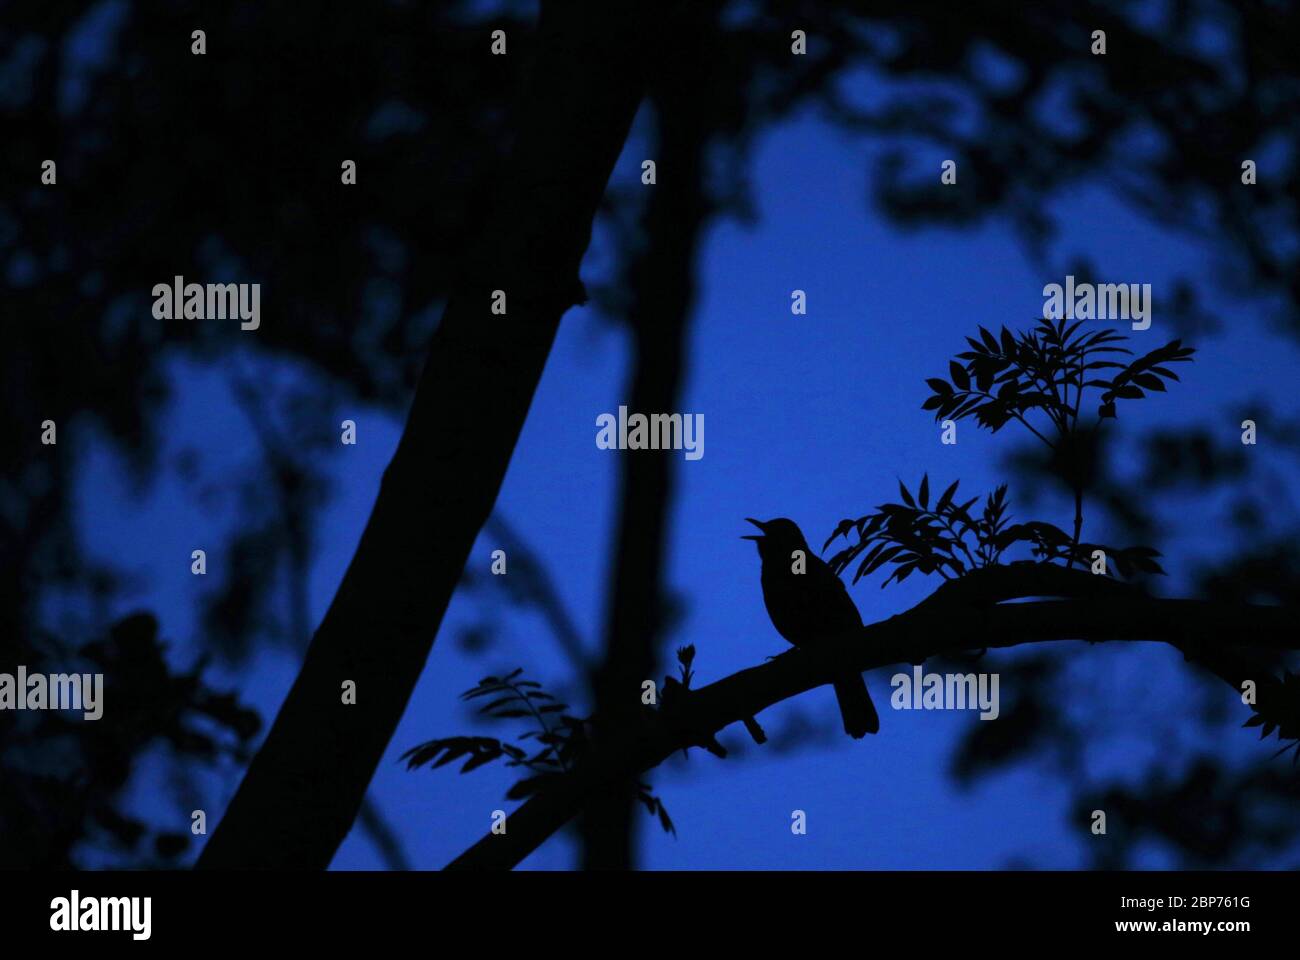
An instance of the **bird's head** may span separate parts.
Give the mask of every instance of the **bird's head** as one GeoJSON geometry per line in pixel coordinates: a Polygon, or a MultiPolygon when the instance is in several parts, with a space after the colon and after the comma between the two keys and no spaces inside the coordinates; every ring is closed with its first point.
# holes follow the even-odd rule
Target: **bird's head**
{"type": "Polygon", "coordinates": [[[746,517],[748,522],[757,527],[762,533],[746,535],[741,538],[755,541],[761,557],[774,556],[787,556],[796,549],[808,552],[807,543],[799,527],[794,521],[784,518],[778,518],[766,521],[761,521],[746,517]]]}

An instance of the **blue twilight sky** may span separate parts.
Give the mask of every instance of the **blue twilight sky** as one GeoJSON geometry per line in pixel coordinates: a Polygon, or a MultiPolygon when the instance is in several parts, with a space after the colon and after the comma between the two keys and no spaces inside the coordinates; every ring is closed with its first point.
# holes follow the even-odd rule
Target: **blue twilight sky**
{"type": "MultiPolygon", "coordinates": [[[[1030,263],[1008,227],[995,221],[974,230],[900,232],[880,220],[866,201],[871,144],[836,132],[809,112],[770,129],[754,152],[755,228],[718,223],[704,246],[682,411],[705,416],[704,457],[678,461],[667,581],[683,603],[683,618],[663,649],[694,642],[699,685],[785,649],[762,609],[756,556],[743,517],[790,516],[818,547],[838,521],[895,498],[899,478],[913,486],[925,470],[938,485],[959,477],[969,497],[1009,478],[1001,463],[1017,439],[960,425],[956,446],[943,446],[930,415],[920,409],[926,377],[940,374],[977,324],[1024,326],[1041,314],[1043,284],[1061,281],[1075,254],[1090,256],[1104,281],[1153,283],[1156,307],[1152,329],[1134,334],[1137,349],[1151,349],[1175,335],[1161,318],[1161,295],[1178,272],[1198,277],[1224,324],[1212,354],[1181,370],[1186,385],[1131,408],[1120,429],[1200,419],[1228,438],[1240,432],[1224,406],[1268,396],[1264,384],[1289,382],[1298,358],[1292,342],[1270,335],[1256,308],[1215,293],[1210,247],[1163,234],[1116,204],[1100,186],[1061,197],[1054,210],[1062,227],[1050,270],[1030,263]],[[789,312],[794,288],[808,292],[807,316],[789,312]]],[[[1024,766],[959,791],[946,773],[954,741],[976,716],[889,711],[887,673],[867,677],[882,715],[881,735],[858,742],[834,735],[793,753],[747,747],[735,761],[695,752],[650,776],[677,825],[676,840],[643,821],[643,865],[652,868],[995,868],[1012,862],[1064,868],[1083,864],[1087,830],[1066,821],[1071,791],[1044,771],[1024,766]],[[793,836],[788,825],[795,808],[807,813],[808,835],[793,836]]],[[[595,419],[625,402],[626,338],[583,308],[567,314],[497,504],[544,561],[591,648],[599,637],[617,491],[618,452],[597,450],[595,419]]],[[[415,865],[439,867],[484,833],[511,779],[504,770],[407,772],[396,758],[421,739],[474,729],[456,695],[487,673],[517,665],[583,704],[566,660],[535,619],[510,613],[505,635],[486,657],[468,655],[452,633],[480,617],[480,600],[457,595],[414,696],[372,784],[372,796],[398,830],[415,865]]],[[[89,448],[78,501],[85,550],[135,575],[120,611],[144,605],[158,612],[177,664],[189,665],[202,647],[194,600],[206,584],[189,573],[190,550],[206,545],[211,573],[223,563],[218,547],[238,513],[230,502],[204,505],[172,470],[139,495],[106,445],[89,448]]],[[[1178,706],[1182,663],[1163,649],[1098,647],[1087,655],[1104,692],[1090,708],[1111,733],[1084,758],[1087,783],[1138,774],[1171,746],[1146,734],[1139,720],[1178,706]]],[[[333,498],[320,519],[310,590],[313,618],[323,615],[354,548],[400,431],[400,419],[364,407],[321,408],[332,425],[349,416],[359,424],[359,443],[332,453],[333,498]]],[[[196,449],[207,476],[233,477],[256,456],[256,440],[220,373],[179,354],[171,364],[173,395],[164,428],[166,458],[196,449]]],[[[298,668],[289,652],[264,650],[242,672],[212,673],[217,684],[235,685],[270,723],[298,668]]],[[[919,577],[882,591],[877,576],[850,591],[868,621],[902,611],[935,586],[919,577]]],[[[832,694],[821,688],[758,718],[772,732],[793,709],[838,733],[832,694]]],[[[195,781],[191,791],[214,824],[237,784],[237,770],[195,781]]],[[[134,783],[139,803],[152,817],[174,816],[152,765],[134,783]]],[[[526,861],[528,868],[565,868],[574,862],[573,840],[561,834],[526,861]]],[[[380,867],[368,840],[354,831],[334,862],[339,870],[380,867]]],[[[614,180],[636,184],[643,152],[637,135],[620,161],[614,180]]],[[[1213,551],[1218,530],[1208,521],[1188,538],[1159,546],[1213,551]]],[[[494,542],[484,536],[470,560],[486,572],[494,542]]],[[[1048,502],[1037,512],[1065,527],[1069,516],[1048,502]]],[[[722,741],[745,747],[743,731],[733,728],[722,741]]],[[[599,234],[588,264],[601,262],[599,234]]]]}

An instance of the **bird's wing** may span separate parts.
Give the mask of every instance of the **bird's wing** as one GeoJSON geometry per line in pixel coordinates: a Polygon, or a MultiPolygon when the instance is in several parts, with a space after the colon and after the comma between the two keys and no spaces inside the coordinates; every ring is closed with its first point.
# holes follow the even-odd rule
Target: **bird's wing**
{"type": "Polygon", "coordinates": [[[808,553],[805,573],[795,574],[784,564],[768,562],[764,564],[762,578],[765,605],[774,626],[788,642],[798,645],[814,644],[823,637],[836,635],[861,627],[862,620],[844,584],[818,556],[808,553]]]}
{"type": "Polygon", "coordinates": [[[813,556],[809,558],[808,575],[812,591],[822,609],[816,619],[828,634],[862,626],[861,616],[844,583],[821,558],[813,556]]]}

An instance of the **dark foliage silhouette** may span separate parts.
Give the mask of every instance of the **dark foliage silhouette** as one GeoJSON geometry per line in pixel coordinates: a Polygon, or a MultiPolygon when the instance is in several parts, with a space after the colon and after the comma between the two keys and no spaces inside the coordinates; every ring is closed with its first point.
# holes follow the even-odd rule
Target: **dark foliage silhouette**
{"type": "MultiPolygon", "coordinates": [[[[539,45],[530,11],[507,4],[492,15],[524,56],[493,64],[481,56],[483,20],[470,4],[375,3],[308,18],[290,4],[204,13],[216,44],[206,75],[176,42],[192,28],[184,9],[119,4],[111,56],[78,72],[71,52],[85,11],[37,2],[12,6],[0,42],[6,69],[0,123],[14,170],[32,170],[59,143],[61,186],[57,192],[6,181],[0,232],[7,310],[41,322],[8,323],[0,365],[0,417],[6,436],[27,438],[42,416],[83,424],[126,454],[143,491],[171,470],[158,429],[166,402],[165,364],[180,353],[211,369],[229,360],[231,340],[209,326],[122,323],[149,310],[141,295],[165,264],[189,274],[220,267],[242,277],[275,276],[266,293],[279,322],[265,326],[256,349],[265,365],[304,370],[299,398],[343,397],[406,413],[441,309],[460,284],[472,235],[506,233],[504,216],[484,223],[521,119],[509,93],[539,45]],[[339,157],[354,149],[363,170],[358,195],[320,203],[338,171],[303,166],[300,156],[339,157]],[[233,142],[258,142],[259,151],[230,151],[233,142]]],[[[653,409],[673,409],[686,369],[697,255],[708,225],[722,215],[753,218],[747,162],[770,121],[813,102],[831,122],[887,146],[874,159],[876,209],[897,224],[968,224],[1003,217],[1020,232],[1037,264],[1057,272],[1050,196],[1095,181],[1155,221],[1213,243],[1241,288],[1280,295],[1279,326],[1294,335],[1300,291],[1295,235],[1297,164],[1262,160],[1260,183],[1245,191],[1236,177],[1241,158],[1295,144],[1297,12],[1286,5],[1195,0],[1133,16],[1128,3],[1052,1],[1021,10],[994,3],[780,3],[737,5],[692,4],[663,60],[697,65],[670,87],[650,62],[634,64],[651,82],[657,141],[649,151],[676,172],[644,204],[610,190],[601,213],[617,237],[616,269],[590,293],[608,317],[625,323],[637,343],[627,391],[653,409]],[[932,149],[955,158],[975,186],[954,199],[923,178],[932,149]],[[839,81],[853,70],[869,70],[882,95],[864,106],[839,81]],[[1086,38],[1095,27],[1138,57],[1090,57],[1086,38]],[[785,42],[792,19],[818,40],[792,67],[785,42]],[[715,153],[733,176],[705,175],[715,153]]],[[[1300,527],[1287,528],[1275,470],[1197,427],[1140,439],[1141,483],[1163,495],[1141,503],[1125,495],[1115,432],[1096,428],[1014,460],[1016,512],[1031,515],[1041,479],[1088,492],[1090,540],[1167,544],[1174,519],[1206,524],[1206,503],[1228,500],[1222,526],[1239,537],[1200,557],[1187,593],[1219,604],[1300,604],[1300,527]],[[1190,510],[1175,493],[1201,497],[1190,510]]],[[[74,487],[86,461],[84,445],[43,449],[26,440],[0,447],[0,632],[31,660],[97,641],[118,619],[105,613],[123,592],[123,572],[79,549],[74,487]],[[93,613],[77,631],[51,630],[39,611],[64,595],[93,613]]],[[[205,639],[235,666],[276,638],[303,643],[302,589],[322,492],[319,460],[308,456],[249,472],[217,592],[203,597],[205,639]],[[288,625],[275,622],[276,589],[294,591],[288,625]]],[[[674,486],[669,465],[648,457],[627,461],[596,667],[581,667],[609,717],[672,639],[671,601],[662,571],[674,486]]],[[[299,724],[286,744],[314,762],[320,796],[337,784],[342,800],[320,826],[303,817],[295,855],[321,866],[333,855],[381,755],[387,716],[344,757],[337,728],[299,724]]],[[[1079,694],[1065,672],[1086,651],[1025,659],[1023,738],[996,748],[960,745],[953,764],[974,777],[1017,759],[1060,754],[1080,732],[1057,705],[1079,694]]],[[[892,526],[890,583],[932,564],[941,577],[969,578],[982,560],[978,509],[971,530],[950,509],[907,505],[908,492],[872,536],[892,526]]],[[[455,549],[444,564],[408,576],[410,555],[387,549],[374,577],[348,579],[353,611],[389,609],[378,571],[427,602],[433,579],[448,593],[460,574],[455,549]]],[[[630,790],[597,809],[583,845],[595,865],[634,865],[630,790]]],[[[1073,534],[1031,519],[1017,544],[1060,567],[1087,563],[1079,502],[1073,534]]],[[[464,385],[491,374],[526,385],[546,348],[529,342],[530,362],[465,368],[464,385]]],[[[985,412],[1032,420],[1046,409],[1023,401],[1044,387],[1024,382],[985,412]]],[[[242,821],[239,851],[280,857],[252,817],[242,821]]],[[[1205,323],[1187,286],[1168,304],[1181,324],[1205,323]]],[[[1112,392],[1116,412],[1138,391],[1160,391],[1138,372],[1112,392]]],[[[1227,769],[1188,781],[1197,789],[1251,782],[1227,769]]],[[[425,660],[416,654],[382,664],[413,683],[425,660]]],[[[1198,844],[1200,862],[1228,863],[1230,844],[1198,844]]],[[[352,640],[366,618],[334,620],[332,637],[352,640]]],[[[1286,410],[1272,410],[1271,437],[1288,444],[1286,410]]],[[[389,530],[420,515],[412,492],[389,530]]],[[[531,236],[562,247],[566,231],[546,234],[540,217],[531,236]]],[[[458,373],[455,337],[444,337],[448,376],[458,373]]],[[[434,425],[427,396],[411,428],[434,425]]],[[[383,690],[399,714],[404,680],[383,690]]],[[[681,11],[659,5],[652,20],[673,21],[681,11]]],[[[997,536],[1012,526],[1004,493],[997,536]]],[[[417,619],[430,643],[437,612],[417,619]]],[[[1196,831],[1172,829],[1162,836],[1175,845],[1196,831]]],[[[1182,776],[1177,772],[1149,785],[1153,795],[1182,776]]],[[[253,780],[274,780],[276,764],[266,763],[253,780]]],[[[422,493],[434,486],[415,480],[394,485],[422,493]]],[[[541,591],[525,599],[557,611],[541,591]]],[[[1120,574],[1124,551],[1105,550],[1120,574]]],[[[1280,676],[1280,654],[1260,659],[1280,676]]],[[[579,135],[564,146],[591,154],[579,135]]]]}
{"type": "Polygon", "coordinates": [[[166,661],[156,618],[140,612],[115,623],[105,636],[70,651],[55,637],[45,637],[38,649],[23,644],[6,650],[0,669],[13,670],[10,657],[30,670],[66,673],[76,664],[87,671],[101,673],[112,703],[94,723],[70,720],[57,711],[0,712],[0,781],[0,838],[0,868],[70,869],[94,857],[116,866],[174,867],[191,845],[191,814],[183,794],[170,798],[174,819],[166,825],[149,824],[129,811],[122,794],[136,768],[150,752],[161,750],[174,762],[211,768],[224,759],[247,763],[250,742],[261,726],[257,714],[243,706],[234,694],[215,691],[202,680],[203,663],[186,672],[176,672],[166,661]]]}
{"type": "Polygon", "coordinates": [[[953,500],[960,481],[954,481],[930,507],[928,476],[923,476],[914,497],[900,481],[901,503],[882,504],[876,512],[858,519],[841,521],[825,546],[854,532],[859,539],[830,558],[829,567],[840,575],[862,555],[852,578],[853,583],[891,562],[894,566],[880,587],[905,580],[911,573],[938,574],[946,581],[1001,562],[1004,552],[1020,544],[1029,546],[1034,561],[1090,562],[1096,550],[1105,554],[1122,576],[1128,577],[1137,572],[1160,573],[1156,550],[1143,546],[1120,548],[1072,540],[1068,533],[1045,521],[1010,522],[1006,483],[987,496],[981,513],[973,515],[969,509],[979,500],[978,496],[959,504],[953,500]]]}
{"type": "MultiPolygon", "coordinates": [[[[506,799],[517,800],[525,798],[570,772],[583,758],[588,749],[586,725],[568,713],[568,706],[544,690],[539,682],[525,678],[521,667],[503,677],[488,676],[461,696],[466,701],[489,697],[496,698],[479,708],[479,714],[498,721],[531,719],[534,725],[516,736],[516,744],[495,738],[476,736],[461,736],[431,739],[410,749],[401,756],[411,770],[427,765],[435,769],[465,757],[460,773],[465,773],[502,758],[507,767],[524,769],[529,775],[516,782],[506,793],[506,799]]],[[[675,829],[661,800],[652,793],[648,785],[637,782],[635,795],[651,815],[657,817],[664,830],[675,834],[675,829]]],[[[684,682],[689,686],[689,657],[683,664],[684,682]]]]}
{"type": "Polygon", "coordinates": [[[913,572],[950,579],[1001,562],[1005,550],[1027,543],[1036,562],[1090,563],[1100,552],[1122,576],[1164,572],[1155,559],[1159,552],[1148,546],[1113,547],[1081,541],[1084,492],[1093,471],[1084,454],[1103,421],[1116,417],[1116,400],[1141,400],[1149,391],[1165,392],[1165,381],[1180,379],[1166,364],[1189,361],[1195,351],[1176,340],[1124,364],[1110,357],[1133,352],[1116,344],[1128,338],[1110,329],[1086,330],[1083,321],[1044,320],[1031,331],[1014,333],[1004,326],[998,336],[981,326],[978,338],[966,337],[971,348],[949,363],[950,379],[932,378],[925,381],[934,393],[922,405],[940,420],[956,421],[969,417],[994,434],[1014,420],[1050,449],[1075,500],[1074,536],[1043,520],[1010,523],[1006,484],[987,496],[981,515],[970,513],[978,498],[957,502],[958,480],[949,485],[930,506],[929,475],[923,476],[914,496],[900,480],[901,503],[882,504],[875,513],[841,522],[824,546],[853,531],[858,539],[828,561],[838,575],[861,556],[853,582],[889,563],[895,566],[880,586],[905,580],[913,572]],[[1100,393],[1095,419],[1080,420],[1087,391],[1100,393]]]}
{"type": "Polygon", "coordinates": [[[979,339],[966,337],[971,349],[949,363],[951,383],[939,377],[926,380],[935,393],[922,406],[934,410],[936,420],[972,417],[982,426],[996,433],[1013,417],[1051,450],[1058,473],[1073,492],[1075,505],[1073,544],[1077,549],[1082,528],[1083,492],[1093,471],[1090,455],[1103,420],[1117,417],[1116,401],[1142,399],[1148,390],[1165,392],[1164,380],[1179,380],[1167,364],[1189,361],[1194,350],[1175,340],[1125,364],[1114,357],[1133,353],[1128,348],[1115,345],[1128,338],[1109,329],[1082,331],[1083,320],[1069,324],[1064,319],[1040,321],[1034,330],[1014,335],[1003,326],[1000,337],[981,327],[979,339]],[[1102,392],[1094,420],[1086,432],[1081,425],[1084,392],[1089,389],[1102,392]],[[1050,424],[1041,431],[1028,420],[1031,413],[1045,414],[1050,424]]]}

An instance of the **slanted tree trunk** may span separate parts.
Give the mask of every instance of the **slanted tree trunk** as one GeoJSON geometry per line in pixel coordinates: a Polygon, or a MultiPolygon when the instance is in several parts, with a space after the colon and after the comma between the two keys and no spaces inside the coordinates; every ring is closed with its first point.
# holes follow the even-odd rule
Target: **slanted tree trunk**
{"type": "Polygon", "coordinates": [[[492,508],[563,313],[583,296],[577,270],[589,240],[593,217],[642,95],[636,0],[566,0],[542,5],[537,59],[526,87],[517,136],[494,207],[468,254],[433,341],[401,441],[388,469],[359,545],[281,711],[197,865],[204,868],[326,868],[352,825],[372,775],[408,702],[474,540],[492,508]],[[491,314],[491,291],[506,291],[506,315],[491,314]],[[356,683],[356,704],[342,704],[343,683],[356,683]]]}

